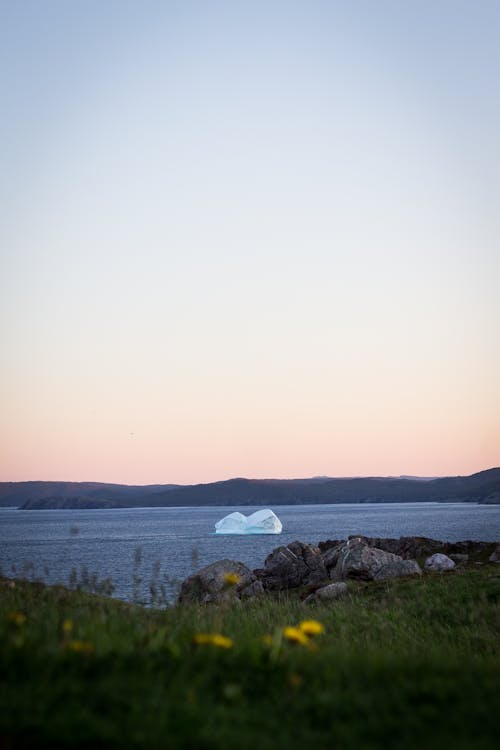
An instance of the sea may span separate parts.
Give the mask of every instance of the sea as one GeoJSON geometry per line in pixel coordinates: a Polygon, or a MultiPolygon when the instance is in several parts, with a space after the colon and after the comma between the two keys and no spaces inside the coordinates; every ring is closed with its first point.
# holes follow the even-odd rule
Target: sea
{"type": "Polygon", "coordinates": [[[280,535],[215,535],[214,524],[228,513],[237,510],[248,515],[257,507],[188,507],[75,510],[20,510],[13,508],[0,508],[0,575],[88,588],[125,600],[152,605],[159,602],[174,601],[180,582],[200,567],[224,558],[241,561],[252,568],[262,567],[266,557],[276,547],[298,540],[311,543],[332,539],[343,539],[356,534],[382,537],[425,536],[446,541],[471,540],[500,541],[500,506],[463,503],[365,503],[279,506],[272,507],[284,525],[280,535]]]}

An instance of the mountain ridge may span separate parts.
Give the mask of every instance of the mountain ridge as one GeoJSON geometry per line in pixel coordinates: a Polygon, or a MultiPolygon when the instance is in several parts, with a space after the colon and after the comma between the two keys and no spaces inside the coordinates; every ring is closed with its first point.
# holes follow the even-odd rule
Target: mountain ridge
{"type": "Polygon", "coordinates": [[[500,468],[496,467],[465,476],[428,478],[400,477],[317,477],[293,479],[253,479],[240,477],[214,482],[189,485],[127,485],[93,482],[50,482],[40,481],[16,482],[0,482],[0,507],[14,506],[23,509],[160,507],[178,506],[292,504],[383,502],[457,502],[500,503],[500,468]]]}

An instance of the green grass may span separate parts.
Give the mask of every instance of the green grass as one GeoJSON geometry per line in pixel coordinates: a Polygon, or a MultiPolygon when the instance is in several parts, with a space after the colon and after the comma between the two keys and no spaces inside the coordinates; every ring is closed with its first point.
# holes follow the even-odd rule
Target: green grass
{"type": "Polygon", "coordinates": [[[498,638],[500,602],[500,570],[491,565],[449,574],[354,586],[346,600],[309,608],[295,595],[282,595],[224,607],[178,607],[161,611],[144,609],[113,600],[40,584],[0,579],[0,748],[94,748],[101,747],[211,750],[215,748],[269,750],[304,748],[371,749],[494,748],[500,735],[498,638]],[[327,630],[310,648],[281,642],[281,627],[312,618],[319,620],[327,630]],[[193,646],[192,637],[199,632],[220,632],[234,640],[232,649],[193,646]],[[272,648],[261,643],[266,633],[275,636],[272,648]],[[26,622],[16,624],[11,613],[24,613],[26,622]],[[63,624],[69,618],[73,623],[72,633],[64,633],[63,624]],[[74,651],[75,641],[84,643],[82,651],[74,651]]]}

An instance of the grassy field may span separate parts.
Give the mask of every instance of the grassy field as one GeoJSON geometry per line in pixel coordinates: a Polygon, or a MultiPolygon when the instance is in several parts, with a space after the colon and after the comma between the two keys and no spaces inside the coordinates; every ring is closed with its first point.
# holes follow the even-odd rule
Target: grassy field
{"type": "Polygon", "coordinates": [[[306,607],[296,595],[282,595],[229,606],[189,607],[152,610],[57,587],[0,578],[0,747],[5,748],[118,748],[278,750],[300,748],[342,749],[401,748],[470,750],[496,747],[500,733],[500,670],[498,658],[500,595],[500,568],[490,564],[479,568],[381,583],[353,584],[348,598],[326,606],[306,607]],[[297,644],[284,638],[283,627],[314,619],[326,630],[297,644]],[[227,639],[205,637],[220,634],[227,639]]]}

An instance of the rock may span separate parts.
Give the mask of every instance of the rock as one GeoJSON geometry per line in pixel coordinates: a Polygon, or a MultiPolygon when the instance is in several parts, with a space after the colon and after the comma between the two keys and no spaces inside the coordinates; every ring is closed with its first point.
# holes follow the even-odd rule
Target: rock
{"type": "Polygon", "coordinates": [[[449,556],[457,566],[460,565],[464,565],[468,562],[469,558],[469,554],[459,553],[451,553],[449,556]]]}
{"type": "Polygon", "coordinates": [[[406,537],[404,536],[397,539],[389,538],[379,538],[361,537],[365,543],[372,547],[391,553],[405,559],[412,559],[432,554],[441,550],[445,543],[440,541],[424,537],[406,537]]]}
{"type": "Polygon", "coordinates": [[[455,568],[455,562],[451,558],[444,554],[436,553],[430,557],[425,560],[425,569],[432,571],[444,571],[451,570],[455,568]]]}
{"type": "Polygon", "coordinates": [[[334,540],[320,541],[318,544],[320,551],[323,555],[330,549],[346,543],[345,539],[340,540],[334,540]]]}
{"type": "MultiPolygon", "coordinates": [[[[424,537],[411,536],[396,538],[371,538],[373,537],[358,536],[349,537],[349,539],[361,539],[368,545],[397,555],[405,559],[424,558],[439,552],[447,555],[456,554],[483,555],[493,547],[492,542],[486,542],[469,540],[454,542],[447,542],[424,537]]],[[[324,556],[331,549],[336,547],[340,544],[346,544],[345,540],[329,540],[324,542],[319,542],[318,546],[324,556]]]]}
{"type": "Polygon", "coordinates": [[[335,566],[330,567],[330,579],[339,580],[350,578],[365,580],[380,580],[388,578],[422,573],[419,566],[414,560],[403,560],[401,557],[377,548],[372,547],[366,544],[362,537],[351,538],[332,554],[332,558],[336,556],[335,566]]]}
{"type": "Polygon", "coordinates": [[[287,546],[281,546],[271,552],[265,560],[264,568],[254,571],[262,582],[264,589],[269,590],[284,590],[304,585],[319,583],[329,580],[321,553],[317,547],[296,540],[287,546]]]}
{"type": "Polygon", "coordinates": [[[323,554],[323,561],[327,571],[335,567],[342,550],[346,543],[345,541],[340,541],[329,547],[327,549],[323,554]]]}
{"type": "Polygon", "coordinates": [[[323,602],[336,600],[344,596],[348,593],[348,587],[346,583],[342,582],[338,582],[329,584],[318,589],[304,600],[304,603],[310,604],[321,601],[323,602]]]}
{"type": "Polygon", "coordinates": [[[500,563],[500,546],[497,546],[495,550],[493,552],[488,558],[490,562],[496,563],[500,563]]]}
{"type": "Polygon", "coordinates": [[[239,594],[241,599],[245,599],[250,598],[254,596],[259,595],[264,593],[264,589],[261,580],[254,580],[254,581],[242,589],[239,594]]]}
{"type": "Polygon", "coordinates": [[[263,592],[263,587],[251,570],[241,562],[225,559],[213,563],[198,571],[183,581],[179,597],[179,603],[187,603],[191,602],[203,604],[214,603],[220,603],[224,601],[238,601],[242,598],[247,598],[263,592]],[[236,574],[239,579],[238,583],[232,584],[227,582],[225,577],[229,574],[236,574]]]}
{"type": "Polygon", "coordinates": [[[443,548],[441,551],[451,557],[451,553],[460,554],[475,555],[481,555],[488,551],[491,547],[493,543],[489,542],[470,540],[465,540],[463,541],[443,543],[443,548]]]}
{"type": "Polygon", "coordinates": [[[409,559],[407,561],[401,558],[398,560],[394,560],[382,565],[382,567],[375,573],[374,578],[376,580],[382,580],[390,578],[414,575],[421,575],[422,571],[417,561],[409,559]]]}

